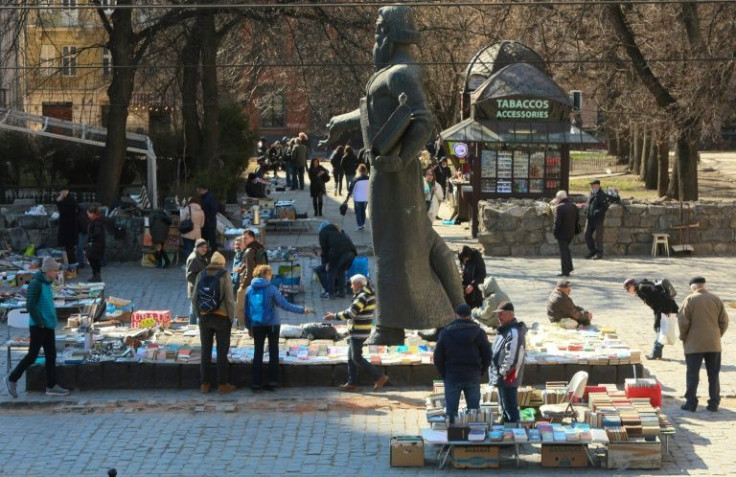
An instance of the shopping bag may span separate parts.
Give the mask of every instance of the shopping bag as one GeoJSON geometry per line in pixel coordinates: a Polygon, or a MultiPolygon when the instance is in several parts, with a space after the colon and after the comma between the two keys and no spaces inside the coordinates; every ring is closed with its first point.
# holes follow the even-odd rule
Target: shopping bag
{"type": "Polygon", "coordinates": [[[677,340],[678,328],[677,319],[675,314],[667,314],[661,313],[660,328],[657,340],[661,345],[674,345],[677,340]]]}

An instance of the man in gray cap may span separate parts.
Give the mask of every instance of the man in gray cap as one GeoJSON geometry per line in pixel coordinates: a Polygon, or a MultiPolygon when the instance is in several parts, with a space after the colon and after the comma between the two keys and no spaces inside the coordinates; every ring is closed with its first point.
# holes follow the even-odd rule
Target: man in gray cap
{"type": "Polygon", "coordinates": [[[720,401],[720,391],[719,376],[721,364],[721,338],[728,326],[729,319],[723,303],[720,298],[706,290],[704,277],[697,276],[691,279],[689,283],[693,292],[683,300],[678,316],[678,321],[680,332],[680,338],[683,342],[687,370],[686,375],[686,391],[685,396],[686,402],[680,408],[695,413],[698,404],[697,389],[699,382],[699,372],[704,360],[709,384],[709,397],[707,409],[712,412],[717,412],[720,401]]]}
{"type": "Polygon", "coordinates": [[[460,304],[455,311],[456,319],[441,331],[434,353],[434,363],[444,382],[445,386],[446,416],[453,422],[458,413],[460,394],[464,394],[468,409],[479,409],[480,403],[480,386],[483,370],[489,366],[491,361],[491,349],[486,333],[471,317],[471,308],[466,304],[460,304]]]}
{"type": "Polygon", "coordinates": [[[17,398],[17,382],[28,367],[36,361],[41,347],[44,351],[46,376],[46,394],[50,396],[66,396],[70,392],[58,385],[56,379],[56,360],[55,331],[58,321],[54,303],[52,284],[56,278],[60,267],[58,263],[51,257],[45,257],[42,263],[41,270],[36,272],[27,289],[27,301],[26,305],[29,315],[29,324],[30,338],[29,351],[5,380],[8,392],[13,398],[17,398]]]}
{"type": "Polygon", "coordinates": [[[585,229],[585,240],[589,252],[586,258],[601,259],[603,256],[603,226],[606,212],[609,206],[609,201],[604,191],[601,189],[600,180],[596,179],[590,182],[591,190],[587,206],[587,221],[585,229]]]}

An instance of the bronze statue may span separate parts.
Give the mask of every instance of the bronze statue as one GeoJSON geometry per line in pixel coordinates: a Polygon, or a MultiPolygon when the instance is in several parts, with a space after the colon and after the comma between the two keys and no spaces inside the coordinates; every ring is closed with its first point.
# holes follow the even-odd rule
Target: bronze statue
{"type": "Polygon", "coordinates": [[[411,52],[411,45],[418,42],[419,32],[415,29],[411,9],[406,6],[390,6],[379,9],[373,54],[376,71],[367,82],[366,93],[357,110],[332,118],[328,126],[331,139],[361,128],[365,147],[369,149],[373,171],[370,178],[371,200],[369,204],[372,221],[372,238],[377,259],[375,279],[378,305],[376,330],[369,340],[369,344],[404,344],[404,329],[439,328],[452,319],[454,307],[464,302],[461,281],[452,252],[434,230],[426,214],[421,166],[417,156],[433,133],[433,119],[424,94],[420,70],[411,52]]]}

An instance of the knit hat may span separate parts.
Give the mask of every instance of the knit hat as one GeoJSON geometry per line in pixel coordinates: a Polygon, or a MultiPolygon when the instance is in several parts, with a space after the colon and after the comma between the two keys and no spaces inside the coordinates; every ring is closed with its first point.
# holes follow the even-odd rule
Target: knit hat
{"type": "Polygon", "coordinates": [[[637,285],[636,284],[636,279],[634,278],[630,278],[626,280],[623,285],[624,287],[624,289],[628,290],[629,287],[637,285]]]}
{"type": "Polygon", "coordinates": [[[60,269],[60,265],[51,257],[46,256],[43,260],[42,262],[41,271],[44,273],[55,270],[59,270],[60,269]]]}
{"type": "Polygon", "coordinates": [[[466,318],[471,316],[471,309],[469,305],[465,304],[461,304],[456,307],[455,312],[458,316],[466,318]]]}
{"type": "Polygon", "coordinates": [[[195,248],[200,246],[201,245],[208,245],[208,244],[207,240],[200,238],[201,239],[197,239],[195,243],[195,248]]]}
{"type": "Polygon", "coordinates": [[[706,279],[703,277],[701,276],[697,276],[690,279],[692,280],[689,281],[689,285],[698,284],[704,284],[706,283],[706,279]]]}
{"type": "Polygon", "coordinates": [[[565,288],[570,287],[572,286],[572,282],[570,280],[564,279],[560,279],[559,281],[558,279],[556,286],[559,288],[565,288]]]}
{"type": "Polygon", "coordinates": [[[216,266],[224,267],[226,264],[226,260],[222,254],[216,251],[212,254],[210,261],[210,264],[216,266]]]}
{"type": "Polygon", "coordinates": [[[318,231],[320,232],[326,227],[330,225],[330,222],[326,221],[323,221],[320,225],[318,231]]]}

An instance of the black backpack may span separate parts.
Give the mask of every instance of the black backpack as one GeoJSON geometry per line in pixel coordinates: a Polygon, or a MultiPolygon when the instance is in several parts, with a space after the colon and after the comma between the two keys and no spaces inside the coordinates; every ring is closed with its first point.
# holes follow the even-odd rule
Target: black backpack
{"type": "Polygon", "coordinates": [[[220,289],[220,278],[225,274],[226,270],[219,270],[215,275],[208,275],[205,269],[200,274],[199,281],[197,287],[197,303],[200,313],[211,313],[217,310],[220,306],[222,299],[220,289]]]}
{"type": "Polygon", "coordinates": [[[254,257],[256,265],[268,265],[269,263],[268,256],[266,251],[265,248],[258,247],[255,252],[255,257],[254,257]]]}

